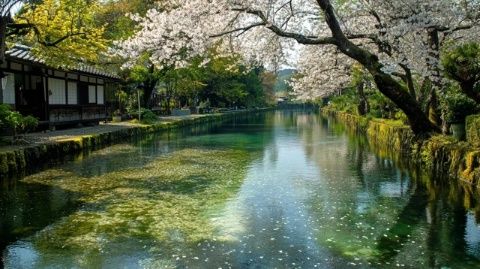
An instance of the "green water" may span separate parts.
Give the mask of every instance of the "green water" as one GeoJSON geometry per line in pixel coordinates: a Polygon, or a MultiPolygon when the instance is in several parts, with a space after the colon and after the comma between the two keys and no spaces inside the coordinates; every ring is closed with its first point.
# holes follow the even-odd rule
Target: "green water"
{"type": "Polygon", "coordinates": [[[0,189],[0,250],[3,267],[10,268],[398,268],[480,268],[480,231],[477,198],[468,188],[457,185],[449,186],[415,171],[398,167],[393,161],[376,156],[363,138],[347,134],[339,124],[312,113],[285,111],[253,115],[248,118],[238,118],[220,125],[203,126],[149,137],[110,147],[58,164],[54,164],[20,180],[4,182],[0,189]]]}

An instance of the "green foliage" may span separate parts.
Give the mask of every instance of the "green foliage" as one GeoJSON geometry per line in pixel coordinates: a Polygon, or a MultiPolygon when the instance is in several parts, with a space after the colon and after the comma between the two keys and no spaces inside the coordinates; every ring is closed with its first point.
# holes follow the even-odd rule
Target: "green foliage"
{"type": "Polygon", "coordinates": [[[467,117],[466,122],[466,135],[467,141],[473,144],[480,146],[480,115],[471,115],[467,117]]]}
{"type": "Polygon", "coordinates": [[[125,109],[129,98],[127,93],[123,90],[118,90],[116,91],[115,92],[115,97],[117,98],[118,104],[118,109],[120,113],[125,109]]]}
{"type": "Polygon", "coordinates": [[[106,25],[105,32],[106,38],[110,40],[117,40],[129,37],[135,32],[136,23],[128,16],[125,14],[136,14],[145,15],[146,11],[151,8],[154,8],[156,0],[107,0],[102,2],[101,8],[96,17],[98,24],[102,25],[106,25]]]}
{"type": "Polygon", "coordinates": [[[370,85],[373,83],[373,79],[371,75],[360,65],[357,64],[352,67],[351,72],[351,76],[352,78],[351,83],[351,87],[356,87],[361,83],[365,84],[370,85]]]}
{"type": "Polygon", "coordinates": [[[4,127],[11,128],[14,132],[14,137],[19,133],[25,133],[32,130],[37,127],[38,123],[37,119],[31,116],[24,116],[20,114],[20,113],[16,111],[12,111],[9,106],[5,104],[0,104],[0,124],[4,127]]]}
{"type": "Polygon", "coordinates": [[[358,114],[358,105],[360,101],[360,97],[357,88],[359,84],[363,84],[365,98],[368,100],[369,110],[366,117],[374,118],[393,119],[405,122],[407,121],[406,115],[398,109],[398,107],[389,99],[379,92],[375,85],[371,76],[361,68],[355,65],[352,69],[352,81],[348,88],[342,91],[340,95],[332,97],[330,106],[336,110],[356,114],[358,114]]]}
{"type": "Polygon", "coordinates": [[[0,104],[0,127],[6,127],[6,119],[11,112],[11,109],[9,105],[5,104],[0,104]]]}
{"type": "Polygon", "coordinates": [[[157,115],[155,113],[148,109],[144,109],[142,112],[141,122],[145,124],[151,124],[155,123],[158,119],[157,115]]]}
{"type": "Polygon", "coordinates": [[[133,85],[141,83],[145,86],[144,105],[163,107],[168,114],[172,106],[179,107],[192,107],[197,106],[201,103],[208,103],[213,107],[260,107],[265,105],[268,98],[273,99],[273,94],[269,95],[265,93],[268,89],[262,85],[262,78],[263,68],[249,68],[241,63],[241,59],[238,55],[220,56],[213,47],[208,54],[203,57],[198,57],[190,61],[189,65],[179,68],[172,66],[153,66],[149,60],[149,55],[144,55],[137,60],[138,64],[129,70],[129,78],[133,85]],[[156,95],[160,97],[152,104],[147,101],[151,91],[155,91],[156,95]]]}
{"type": "Polygon", "coordinates": [[[360,66],[355,65],[352,69],[352,79],[348,88],[342,91],[339,96],[332,97],[331,102],[331,106],[336,110],[356,114],[358,114],[358,106],[361,99],[358,88],[360,86],[363,90],[364,98],[368,100],[369,110],[367,114],[368,117],[390,119],[404,119],[405,117],[391,101],[377,90],[373,81],[373,77],[360,66]]]}
{"type": "Polygon", "coordinates": [[[368,98],[370,106],[370,110],[369,115],[377,118],[392,119],[396,117],[394,116],[400,111],[395,105],[395,104],[377,90],[369,93],[368,98]]]}
{"type": "Polygon", "coordinates": [[[467,43],[462,45],[454,47],[453,49],[447,48],[443,53],[441,58],[441,62],[444,68],[445,73],[448,77],[457,81],[462,82],[472,80],[476,80],[480,79],[480,45],[477,43],[467,43]]]}
{"type": "Polygon", "coordinates": [[[278,77],[275,73],[264,70],[265,71],[262,71],[260,75],[263,92],[265,96],[265,101],[267,105],[274,105],[276,104],[276,100],[275,89],[278,77]]]}
{"type": "Polygon", "coordinates": [[[181,104],[191,103],[209,102],[212,107],[254,107],[266,105],[266,96],[261,77],[263,70],[262,68],[249,68],[241,63],[239,56],[235,55],[231,56],[219,56],[213,48],[210,53],[205,59],[201,58],[196,59],[190,66],[182,69],[176,70],[176,80],[177,84],[175,93],[181,104]],[[203,65],[200,63],[206,60],[207,63],[203,65]],[[198,102],[192,102],[193,99],[198,102]]]}
{"type": "Polygon", "coordinates": [[[443,108],[446,112],[446,121],[452,123],[461,122],[465,121],[466,116],[473,114],[478,111],[478,107],[475,102],[463,94],[457,86],[450,85],[447,90],[445,94],[441,100],[441,104],[443,108]]]}
{"type": "Polygon", "coordinates": [[[69,67],[74,66],[80,61],[97,62],[100,54],[107,51],[107,40],[104,35],[105,27],[98,24],[96,16],[100,9],[99,1],[71,0],[44,0],[35,5],[27,4],[22,7],[22,11],[15,18],[16,23],[20,23],[33,25],[29,30],[16,38],[21,37],[21,41],[32,47],[32,52],[51,66],[69,67]]]}
{"type": "Polygon", "coordinates": [[[334,110],[357,114],[357,108],[358,98],[354,89],[352,88],[348,88],[339,95],[331,98],[330,105],[334,110]]]}

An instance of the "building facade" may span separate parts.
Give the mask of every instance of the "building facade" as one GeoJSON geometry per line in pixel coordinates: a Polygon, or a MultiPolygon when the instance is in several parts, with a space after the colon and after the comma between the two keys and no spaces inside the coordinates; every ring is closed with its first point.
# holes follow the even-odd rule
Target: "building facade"
{"type": "Polygon", "coordinates": [[[7,75],[1,80],[3,92],[3,102],[10,105],[24,115],[31,115],[39,119],[40,124],[51,126],[89,122],[94,123],[104,120],[108,117],[108,103],[105,97],[108,91],[114,91],[119,84],[120,80],[117,76],[96,69],[88,66],[83,66],[69,70],[61,70],[49,67],[32,55],[28,47],[17,45],[6,52],[6,61],[1,69],[7,75]]]}

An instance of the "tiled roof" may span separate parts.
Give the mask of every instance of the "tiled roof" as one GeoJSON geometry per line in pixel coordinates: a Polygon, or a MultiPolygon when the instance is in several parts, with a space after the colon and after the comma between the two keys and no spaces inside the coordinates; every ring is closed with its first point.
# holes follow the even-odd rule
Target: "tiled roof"
{"type": "MultiPolygon", "coordinates": [[[[16,44],[15,46],[5,52],[6,57],[9,58],[16,59],[29,62],[33,64],[37,64],[46,65],[44,61],[35,57],[31,52],[31,48],[23,45],[16,44]]],[[[116,79],[120,79],[120,77],[114,74],[97,69],[91,66],[86,65],[82,64],[74,68],[71,68],[70,71],[75,71],[84,73],[103,77],[116,79]]]]}

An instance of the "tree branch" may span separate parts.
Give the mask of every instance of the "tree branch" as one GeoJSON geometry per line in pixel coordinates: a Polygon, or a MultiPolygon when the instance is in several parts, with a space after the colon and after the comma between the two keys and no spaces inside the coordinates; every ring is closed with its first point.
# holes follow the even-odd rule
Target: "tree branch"
{"type": "Polygon", "coordinates": [[[270,30],[280,37],[290,38],[296,40],[298,43],[308,45],[332,44],[335,44],[335,39],[331,37],[325,37],[321,38],[313,36],[308,36],[296,33],[288,32],[269,22],[267,18],[263,12],[259,10],[256,10],[244,8],[233,8],[232,11],[244,12],[249,14],[254,15],[259,18],[262,22],[257,24],[249,29],[256,27],[263,26],[270,30]]]}

